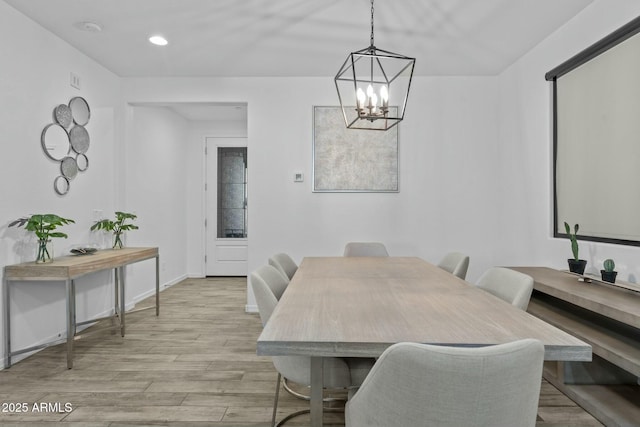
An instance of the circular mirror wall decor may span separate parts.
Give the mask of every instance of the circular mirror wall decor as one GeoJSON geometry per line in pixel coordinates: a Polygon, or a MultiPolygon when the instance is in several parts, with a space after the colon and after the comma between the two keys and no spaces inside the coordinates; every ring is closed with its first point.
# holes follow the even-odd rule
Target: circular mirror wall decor
{"type": "Polygon", "coordinates": [[[64,176],[60,175],[54,181],[54,189],[57,194],[62,195],[66,195],[70,188],[70,183],[68,179],[64,176]]]}
{"type": "Polygon", "coordinates": [[[54,110],[54,115],[56,122],[65,128],[67,128],[71,125],[72,119],[72,115],[71,110],[68,105],[63,104],[59,104],[54,110]]]}
{"type": "Polygon", "coordinates": [[[90,116],[90,111],[89,106],[87,102],[84,98],[80,97],[73,97],[69,103],[69,107],[71,111],[74,123],[78,125],[84,126],[89,122],[90,116]]]}
{"type": "Polygon", "coordinates": [[[54,123],[48,124],[41,133],[41,142],[44,152],[50,159],[60,162],[60,175],[54,181],[54,191],[61,196],[67,194],[70,188],[70,182],[78,173],[87,170],[89,163],[86,153],[90,146],[90,136],[85,126],[90,120],[90,109],[86,100],[81,97],[73,97],[67,105],[61,104],[55,107],[53,113],[54,123]],[[72,124],[75,124],[71,129],[72,124]]]}
{"type": "Polygon", "coordinates": [[[76,161],[77,167],[80,172],[84,172],[88,168],[89,164],[89,160],[85,154],[77,154],[76,159],[76,161]]]}
{"type": "Polygon", "coordinates": [[[89,148],[90,143],[90,139],[89,134],[85,127],[81,125],[76,125],[70,130],[69,135],[72,147],[75,152],[79,154],[83,154],[87,152],[89,148]]]}
{"type": "Polygon", "coordinates": [[[41,142],[44,152],[53,160],[60,161],[69,154],[70,146],[69,136],[66,130],[60,125],[56,123],[53,123],[46,126],[43,130],[41,136],[41,142]]]}
{"type": "Polygon", "coordinates": [[[65,157],[61,162],[61,172],[63,176],[69,179],[73,179],[77,175],[78,171],[78,167],[75,158],[71,157],[65,157]]]}

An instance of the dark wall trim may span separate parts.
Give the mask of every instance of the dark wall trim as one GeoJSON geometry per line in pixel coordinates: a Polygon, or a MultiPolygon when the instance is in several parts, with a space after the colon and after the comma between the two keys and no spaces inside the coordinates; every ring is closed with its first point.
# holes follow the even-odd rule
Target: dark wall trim
{"type": "Polygon", "coordinates": [[[553,80],[567,73],[627,39],[640,31],[640,16],[610,34],[569,59],[545,74],[545,79],[549,81],[553,80]]]}
{"type": "MultiPolygon", "coordinates": [[[[583,235],[578,235],[576,240],[587,241],[614,244],[630,246],[640,246],[640,241],[620,239],[608,238],[591,236],[583,235]]],[[[569,236],[565,233],[558,233],[557,231],[553,233],[555,238],[565,238],[569,239],[569,236]]]]}
{"type": "Polygon", "coordinates": [[[553,158],[553,230],[554,237],[568,237],[568,235],[560,236],[558,233],[558,229],[557,186],[557,136],[558,132],[557,119],[557,81],[554,77],[552,81],[552,101],[553,105],[552,116],[553,158]]]}

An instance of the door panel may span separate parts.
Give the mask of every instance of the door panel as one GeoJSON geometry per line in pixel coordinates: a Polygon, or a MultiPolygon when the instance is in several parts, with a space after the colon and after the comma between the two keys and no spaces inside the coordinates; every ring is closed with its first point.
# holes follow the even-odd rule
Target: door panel
{"type": "Polygon", "coordinates": [[[206,276],[247,276],[247,266],[248,240],[247,233],[247,170],[248,164],[246,152],[247,138],[206,138],[206,256],[206,276]]]}

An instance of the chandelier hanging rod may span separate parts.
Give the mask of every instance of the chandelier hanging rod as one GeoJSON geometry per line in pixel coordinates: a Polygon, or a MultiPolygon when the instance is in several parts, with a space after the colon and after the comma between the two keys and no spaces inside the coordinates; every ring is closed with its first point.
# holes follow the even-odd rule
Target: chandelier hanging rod
{"type": "Polygon", "coordinates": [[[370,42],[370,46],[375,50],[374,43],[374,0],[371,0],[371,26],[370,42]]]}

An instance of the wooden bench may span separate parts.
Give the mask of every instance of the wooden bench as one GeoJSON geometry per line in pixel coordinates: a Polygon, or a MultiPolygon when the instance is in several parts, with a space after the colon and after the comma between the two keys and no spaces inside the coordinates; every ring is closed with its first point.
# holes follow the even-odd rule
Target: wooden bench
{"type": "Polygon", "coordinates": [[[623,282],[616,285],[605,283],[594,277],[582,278],[574,274],[543,267],[511,267],[534,278],[534,291],[527,311],[532,314],[590,344],[593,350],[593,362],[562,362],[545,364],[544,377],[595,417],[608,426],[637,426],[640,420],[640,286],[623,282]]]}

